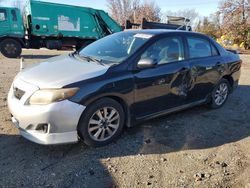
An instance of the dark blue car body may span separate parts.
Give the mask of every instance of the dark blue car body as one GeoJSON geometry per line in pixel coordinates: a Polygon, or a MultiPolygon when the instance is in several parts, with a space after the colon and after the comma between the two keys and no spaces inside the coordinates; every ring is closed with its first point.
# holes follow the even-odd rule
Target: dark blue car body
{"type": "Polygon", "coordinates": [[[241,61],[238,54],[235,54],[226,50],[209,37],[198,33],[181,31],[161,30],[144,30],[140,31],[127,31],[138,33],[150,34],[154,36],[129,57],[121,63],[110,67],[106,73],[100,76],[68,85],[64,87],[77,87],[81,90],[69,100],[86,106],[103,97],[109,97],[120,103],[123,107],[126,114],[126,122],[127,126],[131,126],[141,121],[184,109],[197,105],[210,102],[212,92],[217,83],[223,78],[229,81],[231,88],[231,92],[237,86],[240,76],[241,61]],[[142,53],[151,45],[156,41],[166,37],[172,36],[180,37],[184,48],[184,59],[179,61],[163,64],[150,68],[140,69],[137,65],[142,53]],[[206,41],[211,45],[212,55],[207,57],[198,57],[192,58],[188,42],[188,38],[197,38],[206,41]]]}

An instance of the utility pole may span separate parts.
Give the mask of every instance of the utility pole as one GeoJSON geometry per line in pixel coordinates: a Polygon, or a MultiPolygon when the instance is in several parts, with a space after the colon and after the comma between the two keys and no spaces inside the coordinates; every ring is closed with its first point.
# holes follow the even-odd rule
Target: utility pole
{"type": "Polygon", "coordinates": [[[246,18],[245,15],[246,17],[245,12],[245,0],[242,0],[242,18],[244,22],[246,18]]]}

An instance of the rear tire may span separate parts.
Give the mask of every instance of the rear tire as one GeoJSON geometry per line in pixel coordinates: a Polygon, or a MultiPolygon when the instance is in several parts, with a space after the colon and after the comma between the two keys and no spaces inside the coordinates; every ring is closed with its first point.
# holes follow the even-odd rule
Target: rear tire
{"type": "Polygon", "coordinates": [[[212,109],[216,109],[220,108],[224,105],[228,98],[230,91],[230,86],[229,82],[225,79],[221,79],[221,81],[217,84],[212,93],[211,101],[209,105],[212,109]]]}
{"type": "Polygon", "coordinates": [[[0,44],[0,48],[1,52],[5,57],[10,58],[16,58],[20,57],[20,56],[22,52],[22,48],[21,44],[17,41],[13,39],[7,39],[3,40],[0,44]]]}
{"type": "Polygon", "coordinates": [[[82,115],[79,122],[78,127],[78,133],[79,135],[87,145],[97,147],[106,145],[110,143],[119,137],[123,129],[124,125],[125,117],[123,107],[119,103],[112,99],[108,98],[104,98],[95,102],[88,107],[82,115]]]}

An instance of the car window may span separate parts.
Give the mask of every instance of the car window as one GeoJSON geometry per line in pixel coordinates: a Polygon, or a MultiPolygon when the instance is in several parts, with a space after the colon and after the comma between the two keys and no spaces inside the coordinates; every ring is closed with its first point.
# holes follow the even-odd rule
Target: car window
{"type": "Polygon", "coordinates": [[[11,10],[12,17],[12,21],[17,21],[17,17],[16,12],[15,10],[11,10]]]}
{"type": "Polygon", "coordinates": [[[212,55],[213,56],[218,56],[219,54],[219,53],[216,47],[212,44],[211,43],[212,55]]]}
{"type": "Polygon", "coordinates": [[[145,59],[148,58],[156,60],[158,63],[159,64],[164,64],[179,61],[184,60],[184,50],[183,46],[182,39],[181,37],[166,37],[168,38],[161,39],[152,44],[146,51],[142,54],[141,59],[145,59]]]}
{"type": "Polygon", "coordinates": [[[0,21],[4,21],[7,20],[6,11],[7,10],[0,9],[0,21]]]}
{"type": "Polygon", "coordinates": [[[200,38],[196,37],[188,37],[188,41],[189,51],[190,58],[196,58],[207,57],[212,56],[212,53],[210,43],[205,39],[200,38]]]}

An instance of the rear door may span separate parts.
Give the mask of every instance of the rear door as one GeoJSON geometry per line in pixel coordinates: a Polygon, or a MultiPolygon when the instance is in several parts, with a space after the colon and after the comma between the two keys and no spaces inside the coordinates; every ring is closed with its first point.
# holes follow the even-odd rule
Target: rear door
{"type": "Polygon", "coordinates": [[[8,20],[8,11],[9,10],[5,9],[0,8],[0,36],[3,35],[5,35],[9,33],[10,31],[10,24],[8,20]]]}
{"type": "Polygon", "coordinates": [[[187,46],[190,69],[191,83],[189,87],[189,90],[187,98],[187,103],[195,102],[196,101],[205,99],[208,94],[211,93],[215,85],[219,80],[226,66],[223,64],[223,60],[220,55],[218,50],[216,48],[211,42],[208,38],[198,35],[191,35],[186,37],[187,46]]]}

